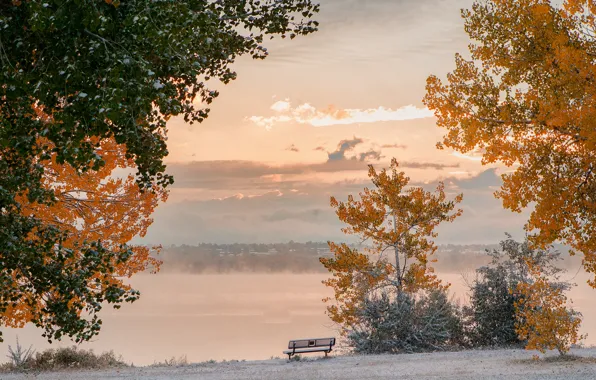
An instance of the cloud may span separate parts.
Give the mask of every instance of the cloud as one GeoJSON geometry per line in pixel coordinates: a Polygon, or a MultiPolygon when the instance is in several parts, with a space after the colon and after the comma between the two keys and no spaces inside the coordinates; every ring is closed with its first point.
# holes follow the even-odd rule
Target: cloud
{"type": "Polygon", "coordinates": [[[276,190],[265,192],[264,194],[250,195],[245,195],[241,193],[238,193],[232,196],[222,197],[212,199],[214,200],[220,201],[241,200],[246,198],[265,197],[280,197],[284,195],[285,194],[278,189],[274,189],[276,190]]]}
{"type": "Polygon", "coordinates": [[[478,162],[482,160],[482,156],[474,156],[462,154],[458,152],[452,152],[452,155],[456,157],[461,158],[468,160],[474,161],[478,161],[478,162]]]}
{"type": "Polygon", "coordinates": [[[434,116],[433,112],[426,108],[419,108],[413,105],[408,105],[395,109],[387,108],[380,106],[377,108],[363,109],[339,109],[332,105],[322,109],[318,109],[308,103],[302,104],[293,108],[288,98],[285,100],[276,102],[269,108],[276,113],[272,116],[251,116],[247,118],[255,124],[270,130],[274,125],[292,121],[301,124],[308,124],[312,126],[319,127],[338,125],[347,125],[351,124],[409,120],[426,118],[434,116]]]}
{"type": "MultiPolygon", "coordinates": [[[[175,179],[173,188],[178,190],[183,189],[226,190],[226,196],[247,191],[275,191],[279,189],[284,192],[293,189],[297,189],[312,177],[318,174],[327,174],[344,172],[363,173],[363,179],[366,175],[369,166],[362,160],[369,159],[377,159],[381,152],[369,151],[350,158],[339,158],[319,163],[303,163],[280,165],[274,165],[253,161],[230,160],[212,161],[198,161],[187,163],[172,163],[168,165],[168,173],[173,175],[175,179]]],[[[445,164],[429,162],[401,161],[399,164],[401,169],[440,170],[452,168],[458,168],[460,164],[445,164]]],[[[339,146],[338,151],[341,151],[341,146],[347,147],[351,144],[346,142],[355,140],[347,140],[339,146]]],[[[387,167],[389,163],[379,162],[379,167],[387,167]]]]}
{"type": "Polygon", "coordinates": [[[381,153],[381,151],[376,151],[372,149],[368,151],[363,153],[360,153],[359,158],[360,161],[374,160],[378,161],[382,158],[381,153]]]}
{"type": "Polygon", "coordinates": [[[368,151],[360,153],[350,158],[346,158],[346,153],[353,151],[356,146],[360,144],[364,143],[364,139],[353,137],[352,139],[348,139],[340,141],[336,150],[332,152],[328,152],[328,161],[356,160],[362,162],[370,160],[374,160],[378,161],[382,158],[380,150],[375,150],[371,148],[368,151]]]}
{"type": "Polygon", "coordinates": [[[399,168],[424,169],[428,169],[443,170],[447,168],[459,168],[461,164],[442,164],[438,163],[420,162],[399,162],[399,168]]]}
{"type": "Polygon", "coordinates": [[[407,145],[401,144],[384,144],[380,146],[382,147],[380,148],[392,148],[407,149],[407,145]]]}
{"type": "Polygon", "coordinates": [[[250,188],[254,191],[276,188],[283,184],[289,187],[294,185],[295,177],[320,173],[329,173],[353,171],[366,171],[367,168],[365,164],[356,160],[350,160],[328,161],[320,163],[302,164],[271,165],[266,163],[252,161],[230,160],[220,161],[198,161],[187,163],[168,164],[168,173],[173,175],[175,179],[174,188],[224,189],[235,192],[250,188]]]}
{"type": "MultiPolygon", "coordinates": [[[[272,189],[253,196],[242,194],[216,199],[175,201],[171,200],[159,207],[154,215],[155,222],[150,228],[145,242],[149,244],[196,244],[200,242],[231,243],[236,242],[259,243],[269,243],[293,240],[298,241],[342,241],[348,238],[341,231],[342,225],[329,204],[329,196],[333,195],[342,200],[346,200],[349,194],[355,195],[371,183],[367,177],[361,180],[326,183],[302,182],[286,188],[282,182],[278,190],[272,189]]],[[[449,199],[462,190],[465,196],[461,206],[465,212],[453,223],[446,223],[439,227],[437,243],[494,243],[500,241],[504,231],[514,232],[521,231],[524,223],[527,219],[527,211],[521,214],[513,213],[502,208],[502,202],[493,196],[493,186],[499,186],[501,181],[493,168],[466,179],[454,177],[444,180],[451,181],[457,190],[449,191],[449,199]]],[[[434,182],[422,185],[428,190],[433,190],[438,184],[434,182]]]]}
{"type": "Polygon", "coordinates": [[[328,161],[338,161],[346,159],[345,153],[351,151],[358,145],[363,143],[364,141],[363,139],[354,137],[353,139],[341,140],[338,145],[337,150],[333,152],[328,152],[328,161]]]}
{"type": "Polygon", "coordinates": [[[290,111],[291,107],[291,106],[288,100],[287,99],[284,101],[277,101],[269,108],[277,112],[285,112],[290,111]]]}
{"type": "Polygon", "coordinates": [[[502,185],[502,180],[501,176],[497,172],[497,168],[491,168],[482,172],[476,176],[469,178],[461,178],[454,181],[458,184],[459,188],[466,190],[491,189],[491,192],[502,185]]]}
{"type": "Polygon", "coordinates": [[[295,152],[299,152],[299,149],[294,145],[296,144],[291,144],[290,146],[285,149],[285,150],[295,152]]]}
{"type": "Polygon", "coordinates": [[[315,148],[312,150],[318,151],[322,151],[326,152],[326,150],[323,146],[319,146],[315,148]]]}
{"type": "Polygon", "coordinates": [[[269,222],[278,222],[292,220],[298,220],[308,222],[320,222],[324,220],[333,223],[337,217],[336,216],[333,209],[329,208],[321,209],[323,208],[314,208],[306,210],[299,210],[295,211],[287,210],[277,210],[269,214],[262,215],[262,220],[269,222]]]}

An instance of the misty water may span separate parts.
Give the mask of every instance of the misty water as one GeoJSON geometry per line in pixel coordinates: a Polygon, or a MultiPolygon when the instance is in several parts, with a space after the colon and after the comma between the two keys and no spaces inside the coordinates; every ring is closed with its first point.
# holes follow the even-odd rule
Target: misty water
{"type": "MultiPolygon", "coordinates": [[[[332,294],[321,282],[328,274],[215,274],[201,275],[160,273],[156,275],[140,275],[132,279],[132,285],[143,293],[140,300],[119,310],[105,309],[102,315],[104,323],[100,335],[82,346],[100,352],[111,350],[122,355],[125,361],[137,365],[145,365],[173,357],[186,356],[189,362],[197,362],[209,360],[254,359],[268,359],[273,356],[281,357],[288,340],[298,338],[337,336],[334,326],[324,313],[325,306],[321,299],[332,294]]],[[[593,301],[596,290],[586,286],[587,275],[571,273],[566,276],[579,285],[570,292],[574,305],[585,316],[581,332],[589,334],[585,344],[596,344],[596,306],[593,301]]],[[[41,337],[41,331],[29,326],[24,329],[7,329],[3,330],[5,341],[0,347],[0,356],[5,357],[8,344],[14,345],[17,334],[22,345],[40,350],[51,346],[41,337]]],[[[452,284],[450,293],[465,303],[465,282],[461,274],[443,274],[439,277],[452,284]]],[[[71,341],[66,340],[51,347],[72,345],[71,341]]]]}

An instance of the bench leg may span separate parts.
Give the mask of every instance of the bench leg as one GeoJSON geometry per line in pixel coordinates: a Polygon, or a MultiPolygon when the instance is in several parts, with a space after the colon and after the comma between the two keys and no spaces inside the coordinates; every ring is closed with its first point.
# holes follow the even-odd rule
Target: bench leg
{"type": "Polygon", "coordinates": [[[289,353],[288,356],[288,360],[291,360],[292,353],[289,353]]]}

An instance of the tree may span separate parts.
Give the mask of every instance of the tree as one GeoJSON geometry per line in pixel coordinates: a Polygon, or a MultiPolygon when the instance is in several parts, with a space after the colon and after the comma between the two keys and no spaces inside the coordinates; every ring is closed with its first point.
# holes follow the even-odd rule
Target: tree
{"type": "Polygon", "coordinates": [[[482,271],[477,270],[481,277],[470,286],[470,305],[464,307],[464,312],[469,340],[471,346],[487,347],[494,346],[498,347],[520,345],[521,343],[515,330],[516,317],[514,304],[515,298],[509,281],[509,276],[504,267],[499,265],[495,268],[491,267],[484,267],[482,271]]]}
{"type": "MultiPolygon", "coordinates": [[[[112,284],[104,284],[99,294],[86,287],[96,273],[112,273],[114,263],[125,263],[136,253],[125,244],[92,240],[77,242],[77,249],[67,248],[74,230],[27,212],[24,204],[52,206],[58,202],[55,191],[46,185],[47,175],[41,162],[55,161],[57,165],[68,164],[74,172],[99,171],[108,164],[100,150],[107,139],[124,147],[125,158],[133,163],[139,190],[158,193],[174,181],[165,171],[167,119],[180,115],[189,123],[204,121],[209,112],[208,106],[219,94],[207,85],[213,78],[226,84],[237,77],[231,66],[237,57],[247,54],[257,59],[266,58],[265,37],[306,35],[316,31],[318,23],[311,19],[320,7],[309,0],[184,0],[180,1],[110,0],[14,0],[0,2],[0,205],[0,312],[3,316],[8,308],[23,304],[22,293],[15,284],[25,276],[36,297],[51,291],[55,296],[43,306],[45,319],[33,322],[46,326],[59,326],[59,334],[74,334],[79,339],[89,339],[100,327],[94,322],[85,322],[70,308],[83,309],[72,297],[73,292],[95,313],[102,300],[117,303],[136,299],[137,293],[112,284]],[[40,108],[48,117],[39,116],[40,108]]],[[[30,305],[37,304],[38,298],[25,300],[30,305]]]]}
{"type": "Polygon", "coordinates": [[[167,192],[155,184],[153,192],[141,192],[133,174],[122,177],[115,177],[115,168],[128,169],[134,167],[133,161],[126,158],[124,145],[116,144],[112,138],[98,142],[98,152],[106,164],[98,170],[90,169],[81,174],[68,164],[58,164],[53,153],[50,160],[40,162],[45,168],[42,183],[45,188],[53,192],[56,200],[53,204],[30,202],[26,195],[16,197],[24,217],[34,216],[45,225],[58,225],[63,233],[59,248],[42,255],[38,252],[24,253],[13,270],[4,269],[3,297],[13,300],[0,315],[0,325],[12,327],[21,327],[31,322],[45,329],[44,337],[60,339],[63,334],[74,336],[80,341],[97,333],[101,324],[97,314],[102,308],[102,300],[115,303],[114,307],[119,308],[120,301],[111,298],[114,294],[126,301],[132,302],[138,298],[139,293],[121,280],[147,269],[158,270],[161,262],[151,256],[152,251],[158,251],[161,247],[131,246],[125,252],[121,248],[135,236],[144,236],[153,219],[149,217],[159,202],[167,199],[167,192]],[[99,242],[101,251],[89,251],[89,242],[99,242]],[[46,281],[40,282],[41,276],[46,281]]]}
{"type": "MultiPolygon", "coordinates": [[[[142,191],[132,174],[124,174],[135,167],[132,159],[127,159],[125,146],[117,143],[112,139],[99,140],[97,154],[101,154],[105,165],[97,170],[90,169],[80,173],[68,164],[58,164],[54,153],[49,161],[42,162],[44,168],[43,186],[54,193],[57,202],[49,204],[30,203],[24,195],[17,198],[22,207],[22,214],[26,216],[35,216],[47,225],[56,225],[69,234],[61,245],[72,249],[83,241],[101,241],[104,248],[114,250],[121,245],[129,243],[135,236],[144,237],[153,220],[150,216],[159,203],[167,200],[168,193],[166,189],[154,183],[152,187],[154,191],[142,191]]],[[[133,274],[146,269],[148,265],[158,268],[160,263],[149,256],[150,247],[142,246],[131,246],[134,256],[115,268],[116,275],[129,277],[133,274]]]]}
{"type": "Polygon", "coordinates": [[[576,344],[584,337],[579,334],[579,329],[582,320],[581,314],[568,306],[567,298],[564,293],[564,288],[554,286],[547,276],[542,272],[539,266],[528,259],[527,264],[532,282],[520,282],[517,286],[516,290],[519,295],[519,299],[515,302],[516,314],[516,322],[515,327],[520,339],[527,340],[526,349],[532,350],[536,349],[543,353],[547,350],[557,349],[561,356],[566,356],[572,345],[576,344]]]}
{"type": "Polygon", "coordinates": [[[360,200],[356,200],[350,195],[347,202],[339,202],[333,196],[330,202],[340,220],[348,225],[341,230],[347,234],[357,234],[365,241],[369,241],[372,247],[361,253],[345,244],[328,243],[334,258],[320,258],[321,263],[332,273],[333,277],[323,283],[334,289],[336,305],[330,305],[327,309],[328,313],[333,321],[348,327],[358,319],[358,312],[367,296],[375,292],[389,292],[395,295],[404,292],[413,293],[423,289],[436,289],[444,287],[429,264],[435,261],[432,257],[437,248],[431,239],[438,235],[433,230],[442,222],[451,222],[461,214],[461,210],[454,210],[456,204],[462,201],[462,195],[457,195],[453,201],[447,201],[442,182],[438,185],[435,192],[428,192],[420,187],[407,187],[410,180],[403,172],[398,172],[398,162],[392,158],[390,170],[384,169],[379,173],[370,165],[368,174],[374,186],[373,190],[366,187],[360,195],[360,200]],[[394,256],[390,259],[383,255],[390,248],[394,256]]]}
{"type": "MultiPolygon", "coordinates": [[[[456,54],[454,71],[448,74],[446,84],[434,75],[428,78],[424,103],[436,113],[438,126],[448,130],[439,148],[448,147],[462,153],[473,152],[481,154],[483,164],[498,162],[515,167],[514,171],[503,175],[503,186],[495,195],[502,199],[505,208],[518,212],[530,205],[535,206],[526,225],[532,243],[543,248],[556,241],[564,242],[583,255],[583,265],[588,272],[596,273],[596,182],[595,178],[596,136],[593,120],[596,116],[595,56],[596,4],[591,0],[565,0],[560,7],[547,0],[487,0],[475,2],[470,10],[462,10],[466,31],[474,43],[470,45],[471,60],[456,54]]],[[[593,278],[589,283],[596,288],[596,282],[593,278]]]]}
{"type": "Polygon", "coordinates": [[[486,252],[492,258],[489,264],[481,267],[476,270],[477,277],[470,286],[470,305],[464,308],[464,312],[468,317],[467,325],[470,343],[474,346],[506,346],[522,344],[525,338],[520,338],[516,330],[516,322],[521,309],[515,307],[516,302],[521,305],[523,295],[517,289],[520,284],[530,284],[532,280],[527,262],[532,262],[535,267],[550,278],[550,285],[563,289],[568,289],[570,284],[560,281],[560,276],[564,271],[555,264],[561,260],[560,252],[552,249],[540,250],[532,249],[528,241],[520,242],[515,241],[510,235],[506,234],[507,238],[499,243],[501,249],[486,252]]]}
{"type": "MultiPolygon", "coordinates": [[[[365,309],[363,304],[373,289],[383,288],[386,283],[393,273],[391,265],[381,260],[372,263],[370,256],[351,248],[345,243],[338,245],[330,241],[329,246],[334,258],[319,258],[323,266],[332,273],[333,277],[322,282],[334,290],[334,304],[327,306],[327,313],[333,322],[339,324],[343,327],[342,332],[346,334],[349,329],[360,321],[360,311],[365,309]]],[[[328,297],[322,300],[329,303],[332,299],[328,297]]]]}
{"type": "Polygon", "coordinates": [[[37,145],[38,138],[43,137],[51,144],[59,163],[67,162],[77,169],[92,163],[100,166],[102,161],[93,155],[95,146],[87,137],[112,138],[127,147],[127,158],[133,158],[138,169],[139,183],[146,187],[154,180],[161,184],[171,184],[171,177],[163,174],[165,167],[162,160],[167,154],[165,140],[166,122],[171,116],[183,115],[186,122],[201,122],[210,113],[206,107],[219,93],[209,89],[206,82],[214,78],[226,83],[236,78],[236,73],[229,67],[238,56],[248,54],[257,59],[266,58],[267,50],[262,44],[265,36],[293,37],[314,32],[318,24],[310,19],[319,8],[309,0],[185,0],[181,1],[109,0],[11,0],[0,4],[0,27],[2,31],[2,64],[0,94],[2,114],[0,129],[0,146],[21,157],[35,157],[46,147],[37,145]],[[32,103],[42,107],[53,117],[52,123],[41,122],[31,111],[32,103]]]}
{"type": "Polygon", "coordinates": [[[500,250],[487,251],[492,260],[489,264],[476,270],[478,277],[470,287],[471,293],[470,305],[464,308],[464,313],[468,318],[464,321],[471,346],[505,346],[525,344],[527,349],[537,349],[543,352],[547,349],[557,348],[562,355],[568,351],[571,345],[577,343],[581,337],[578,333],[582,315],[567,307],[567,299],[564,293],[571,288],[572,284],[561,280],[561,274],[566,272],[555,264],[561,260],[560,252],[550,247],[546,249],[533,249],[527,239],[521,243],[512,239],[507,233],[507,239],[500,242],[500,250]]]}

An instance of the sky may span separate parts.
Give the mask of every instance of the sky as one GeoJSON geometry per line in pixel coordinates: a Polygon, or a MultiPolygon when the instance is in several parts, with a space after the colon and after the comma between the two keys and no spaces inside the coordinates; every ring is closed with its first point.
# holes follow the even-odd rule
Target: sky
{"type": "Polygon", "coordinates": [[[371,185],[367,175],[368,164],[384,169],[394,156],[414,184],[430,190],[443,180],[450,197],[463,192],[463,215],[452,224],[439,227],[437,243],[497,243],[507,231],[517,237],[522,236],[527,213],[517,214],[502,209],[501,201],[492,196],[501,184],[500,175],[513,169],[498,165],[482,165],[479,157],[462,155],[449,150],[437,150],[436,146],[445,131],[437,127],[435,116],[422,104],[427,76],[433,74],[443,78],[454,68],[454,53],[467,53],[468,37],[464,30],[459,9],[471,6],[472,0],[321,0],[321,10],[316,18],[321,24],[318,33],[290,40],[274,40],[266,43],[270,56],[263,61],[243,57],[233,64],[239,78],[226,86],[214,85],[222,93],[211,106],[211,115],[203,124],[188,125],[181,119],[170,119],[168,126],[168,171],[175,179],[168,202],[160,206],[154,214],[154,222],[142,242],[152,244],[235,243],[268,243],[293,241],[346,241],[341,225],[329,203],[330,195],[343,200],[371,185]]]}

